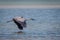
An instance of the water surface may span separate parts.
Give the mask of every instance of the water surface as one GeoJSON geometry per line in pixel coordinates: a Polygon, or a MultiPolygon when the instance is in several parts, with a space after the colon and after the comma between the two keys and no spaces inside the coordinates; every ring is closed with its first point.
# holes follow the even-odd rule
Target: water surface
{"type": "Polygon", "coordinates": [[[26,9],[28,8],[24,9],[18,8],[14,8],[8,9],[10,8],[6,9],[1,8],[3,9],[1,9],[0,7],[0,39],[2,40],[6,40],[4,39],[9,40],[11,39],[16,40],[14,39],[18,40],[22,39],[20,40],[60,40],[60,8],[58,9],[59,8],[53,9],[42,9],[38,8],[40,9],[34,8],[31,9],[31,8],[26,9]],[[14,17],[17,16],[23,16],[25,18],[33,18],[37,20],[31,21],[32,20],[27,21],[27,28],[25,28],[21,33],[20,31],[17,27],[15,23],[14,22],[6,23],[6,21],[10,20],[14,17]]]}

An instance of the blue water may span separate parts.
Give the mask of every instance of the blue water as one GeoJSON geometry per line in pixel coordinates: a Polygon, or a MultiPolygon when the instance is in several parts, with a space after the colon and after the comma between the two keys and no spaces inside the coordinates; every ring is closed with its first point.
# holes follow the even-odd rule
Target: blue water
{"type": "Polygon", "coordinates": [[[16,39],[27,40],[60,40],[60,8],[58,9],[59,8],[53,9],[54,8],[50,9],[42,9],[38,8],[40,9],[34,8],[27,8],[29,9],[25,8],[26,9],[20,8],[9,8],[11,9],[7,8],[9,9],[1,8],[0,9],[0,39],[2,40],[9,39],[10,40],[11,39],[16,40],[14,39],[18,40],[16,39]],[[6,21],[10,20],[15,17],[17,16],[23,16],[25,18],[33,18],[36,20],[32,21],[31,20],[27,21],[27,28],[25,28],[21,33],[20,31],[17,27],[15,23],[14,22],[6,23],[6,21]]]}

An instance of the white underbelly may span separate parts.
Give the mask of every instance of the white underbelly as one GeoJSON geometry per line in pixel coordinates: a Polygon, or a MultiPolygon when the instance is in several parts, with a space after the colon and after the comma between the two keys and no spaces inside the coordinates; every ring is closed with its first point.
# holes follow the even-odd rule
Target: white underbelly
{"type": "Polygon", "coordinates": [[[24,22],[26,20],[21,19],[17,19],[17,21],[24,22]]]}

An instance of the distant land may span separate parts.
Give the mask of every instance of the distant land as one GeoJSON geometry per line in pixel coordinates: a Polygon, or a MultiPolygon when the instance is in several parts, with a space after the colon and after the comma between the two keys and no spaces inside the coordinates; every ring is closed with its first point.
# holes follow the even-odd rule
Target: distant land
{"type": "Polygon", "coordinates": [[[32,5],[33,3],[33,5],[37,4],[36,5],[38,4],[41,5],[39,4],[44,5],[42,4],[47,5],[45,4],[50,5],[60,5],[60,0],[0,0],[0,5],[32,5]]]}
{"type": "Polygon", "coordinates": [[[0,8],[60,8],[60,0],[0,0],[0,8]]]}

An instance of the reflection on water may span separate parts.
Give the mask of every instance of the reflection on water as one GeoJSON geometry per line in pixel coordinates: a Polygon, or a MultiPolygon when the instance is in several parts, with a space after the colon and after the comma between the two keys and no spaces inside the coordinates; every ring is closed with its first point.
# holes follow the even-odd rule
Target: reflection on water
{"type": "Polygon", "coordinates": [[[58,39],[59,40],[60,38],[60,36],[55,33],[50,33],[46,34],[39,32],[33,32],[23,31],[20,31],[16,32],[8,33],[4,34],[0,34],[0,39],[4,40],[8,40],[6,39],[10,40],[11,39],[16,40],[14,39],[19,40],[17,39],[21,40],[19,39],[26,40],[57,40],[58,39]]]}
{"type": "Polygon", "coordinates": [[[9,39],[16,40],[21,40],[19,39],[24,40],[60,40],[60,9],[0,9],[0,39],[3,40],[11,40],[9,39]],[[8,23],[5,22],[9,20],[10,20],[14,17],[16,16],[22,16],[26,18],[33,18],[37,20],[31,21],[27,21],[27,28],[23,28],[25,29],[23,30],[22,31],[18,29],[16,25],[12,22],[8,23]]]}

